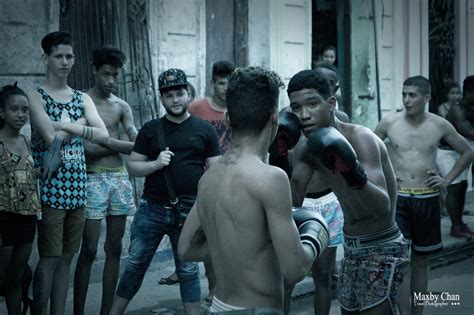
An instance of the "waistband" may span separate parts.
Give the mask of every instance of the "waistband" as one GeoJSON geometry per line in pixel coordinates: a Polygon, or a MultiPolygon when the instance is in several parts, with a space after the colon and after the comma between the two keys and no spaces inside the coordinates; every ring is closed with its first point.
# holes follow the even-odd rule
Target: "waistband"
{"type": "MultiPolygon", "coordinates": [[[[170,198],[154,200],[143,196],[142,196],[141,200],[142,199],[149,203],[154,204],[154,205],[163,207],[166,209],[171,209],[172,205],[169,199],[170,198]]],[[[177,197],[178,201],[179,202],[190,203],[194,203],[197,197],[198,196],[192,195],[181,195],[177,197]]]]}
{"type": "Polygon", "coordinates": [[[437,188],[427,187],[423,187],[421,188],[399,188],[398,191],[398,195],[403,196],[415,196],[421,198],[427,198],[437,196],[439,195],[439,191],[437,188]]]}
{"type": "Polygon", "coordinates": [[[323,196],[316,199],[306,197],[303,202],[303,206],[312,207],[325,206],[330,203],[337,201],[337,196],[333,193],[335,192],[331,192],[328,194],[323,196]]]}
{"type": "Polygon", "coordinates": [[[344,233],[344,246],[351,248],[360,248],[379,244],[383,242],[383,243],[395,240],[401,236],[401,232],[397,225],[393,225],[393,226],[383,231],[376,233],[357,237],[349,236],[344,233]]]}
{"type": "Polygon", "coordinates": [[[125,173],[127,172],[125,167],[124,165],[117,167],[104,167],[96,165],[87,165],[87,173],[125,173]]]}
{"type": "Polygon", "coordinates": [[[223,302],[214,296],[209,311],[210,314],[220,314],[243,315],[283,315],[282,310],[274,308],[266,307],[245,308],[232,305],[223,302]]]}
{"type": "Polygon", "coordinates": [[[326,189],[326,190],[314,193],[307,193],[305,197],[307,198],[316,199],[327,195],[331,193],[332,191],[332,189],[330,188],[326,189]]]}

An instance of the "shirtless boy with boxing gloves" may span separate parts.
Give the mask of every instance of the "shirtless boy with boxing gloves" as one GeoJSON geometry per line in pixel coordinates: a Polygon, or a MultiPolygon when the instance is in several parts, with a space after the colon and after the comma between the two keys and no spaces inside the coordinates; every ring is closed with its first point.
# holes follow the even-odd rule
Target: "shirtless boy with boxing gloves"
{"type": "Polygon", "coordinates": [[[366,127],[342,122],[334,116],[336,100],[332,94],[330,84],[324,75],[318,70],[305,70],[296,74],[289,82],[288,91],[292,111],[298,118],[307,141],[300,141],[294,149],[293,167],[291,179],[293,206],[301,206],[309,183],[315,171],[319,173],[338,197],[344,213],[344,258],[341,264],[341,274],[339,282],[339,298],[342,314],[352,314],[360,312],[367,314],[397,314],[398,289],[408,266],[409,258],[407,244],[395,222],[396,190],[396,178],[384,144],[375,134],[366,127]]]}

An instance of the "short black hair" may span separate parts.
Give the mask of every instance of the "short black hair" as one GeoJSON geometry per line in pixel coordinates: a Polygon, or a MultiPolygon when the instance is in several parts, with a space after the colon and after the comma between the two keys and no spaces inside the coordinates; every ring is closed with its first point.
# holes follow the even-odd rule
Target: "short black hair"
{"type": "Polygon", "coordinates": [[[447,80],[444,84],[444,88],[445,93],[444,96],[447,97],[447,96],[451,90],[451,89],[456,88],[460,89],[460,87],[458,83],[456,81],[452,80],[447,80]]]}
{"type": "Polygon", "coordinates": [[[426,78],[422,76],[418,75],[419,76],[413,76],[408,78],[404,81],[403,86],[413,86],[418,88],[420,92],[424,95],[431,95],[431,85],[430,81],[426,78]]]}
{"type": "Polygon", "coordinates": [[[234,133],[239,134],[257,135],[262,131],[273,113],[275,112],[278,106],[279,94],[279,88],[284,86],[282,80],[275,72],[263,69],[259,67],[249,67],[247,68],[238,68],[230,75],[226,95],[227,110],[229,115],[230,125],[234,133]]]}
{"type": "Polygon", "coordinates": [[[470,75],[466,77],[463,82],[463,97],[467,95],[467,94],[474,93],[474,75],[470,75]]]}
{"type": "MultiPolygon", "coordinates": [[[[21,95],[29,99],[27,95],[22,89],[17,86],[17,82],[16,82],[12,85],[7,85],[2,88],[0,92],[0,107],[1,109],[6,110],[6,104],[9,98],[14,95],[21,95]]],[[[3,128],[5,122],[3,118],[0,117],[0,129],[3,128]]]]}
{"type": "Polygon", "coordinates": [[[58,46],[59,45],[65,45],[72,46],[73,48],[74,44],[71,36],[69,33],[60,31],[56,31],[48,34],[44,36],[41,42],[42,50],[43,48],[44,53],[48,55],[52,53],[54,47],[58,46]]]}
{"type": "Polygon", "coordinates": [[[334,94],[333,93],[332,88],[329,81],[326,76],[320,70],[314,69],[316,70],[303,70],[294,75],[290,80],[287,91],[288,95],[289,95],[293,92],[305,89],[315,89],[325,99],[327,99],[334,94]]]}
{"type": "Polygon", "coordinates": [[[126,61],[126,57],[124,53],[116,47],[107,45],[94,50],[93,53],[93,65],[97,71],[102,66],[107,64],[118,68],[122,68],[126,61]]]}
{"type": "Polygon", "coordinates": [[[214,81],[218,77],[228,77],[235,69],[235,65],[231,62],[224,60],[220,61],[218,61],[213,64],[212,69],[212,80],[214,81]]]}
{"type": "Polygon", "coordinates": [[[188,80],[187,85],[189,96],[191,101],[195,99],[196,97],[196,91],[194,86],[193,86],[188,80]]]}
{"type": "Polygon", "coordinates": [[[336,54],[336,48],[334,46],[330,45],[328,45],[324,46],[321,50],[321,55],[324,54],[325,51],[330,50],[334,51],[336,54]]]}

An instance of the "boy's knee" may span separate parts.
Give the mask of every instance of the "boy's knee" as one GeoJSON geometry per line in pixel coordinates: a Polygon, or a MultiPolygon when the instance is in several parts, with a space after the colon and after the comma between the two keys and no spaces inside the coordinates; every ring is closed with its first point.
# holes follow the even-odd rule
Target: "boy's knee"
{"type": "Polygon", "coordinates": [[[120,257],[122,250],[122,243],[121,241],[119,242],[106,242],[104,246],[104,249],[106,256],[110,257],[114,257],[116,258],[120,257]]]}
{"type": "Polygon", "coordinates": [[[95,258],[97,254],[97,247],[87,246],[89,247],[83,247],[81,250],[81,254],[82,258],[88,261],[93,261],[95,258]]]}
{"type": "Polygon", "coordinates": [[[323,286],[327,286],[331,284],[332,276],[331,272],[328,271],[330,270],[320,270],[316,272],[314,269],[312,273],[313,275],[313,279],[315,282],[316,283],[323,286]]]}

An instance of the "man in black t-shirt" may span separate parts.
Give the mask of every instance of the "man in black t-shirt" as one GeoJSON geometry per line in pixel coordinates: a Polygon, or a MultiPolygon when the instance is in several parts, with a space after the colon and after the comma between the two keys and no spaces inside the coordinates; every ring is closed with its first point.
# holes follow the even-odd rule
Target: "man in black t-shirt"
{"type": "Polygon", "coordinates": [[[124,271],[121,276],[111,314],[123,314],[127,306],[140,287],[145,273],[156,250],[165,234],[169,236],[173,251],[180,285],[180,291],[186,314],[200,314],[200,297],[199,268],[197,263],[180,261],[177,254],[177,245],[181,230],[176,221],[175,212],[171,206],[163,169],[168,169],[176,195],[181,200],[195,200],[199,178],[204,174],[205,166],[210,167],[220,156],[220,150],[216,132],[210,124],[189,114],[187,110],[189,101],[186,74],[180,69],[170,69],[159,75],[160,98],[167,113],[163,118],[146,123],[139,132],[128,165],[128,171],[131,176],[146,176],[143,195],[132,225],[129,257],[124,271]],[[158,134],[163,131],[163,138],[158,134]]]}

